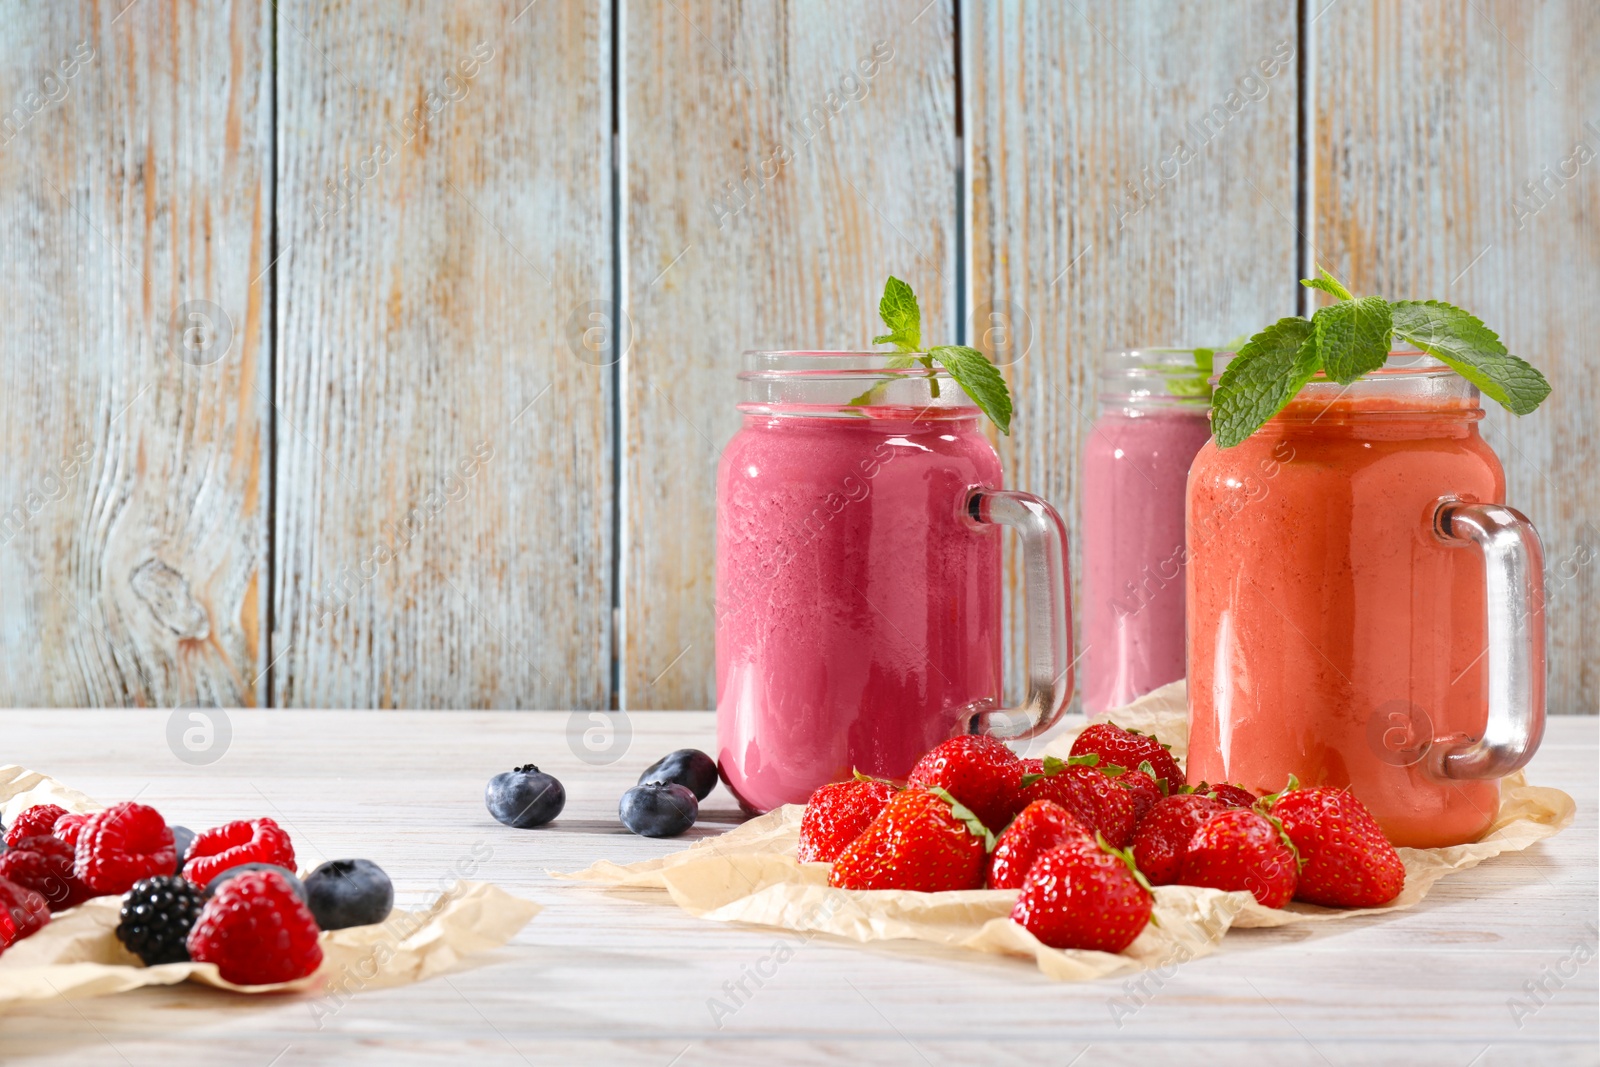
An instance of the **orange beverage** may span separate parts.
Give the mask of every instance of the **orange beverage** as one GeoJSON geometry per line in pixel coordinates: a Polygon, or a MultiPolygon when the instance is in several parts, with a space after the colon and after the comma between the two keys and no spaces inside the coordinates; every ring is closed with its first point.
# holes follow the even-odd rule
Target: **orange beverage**
{"type": "Polygon", "coordinates": [[[1397,846],[1436,847],[1476,840],[1498,809],[1498,777],[1525,762],[1538,742],[1543,713],[1543,628],[1538,537],[1519,514],[1504,506],[1503,467],[1477,429],[1482,415],[1475,388],[1430,357],[1397,352],[1386,367],[1346,388],[1318,379],[1251,437],[1232,449],[1204,445],[1189,474],[1186,519],[1191,781],[1236,782],[1258,792],[1281,789],[1291,773],[1304,785],[1351,787],[1397,846]]]}

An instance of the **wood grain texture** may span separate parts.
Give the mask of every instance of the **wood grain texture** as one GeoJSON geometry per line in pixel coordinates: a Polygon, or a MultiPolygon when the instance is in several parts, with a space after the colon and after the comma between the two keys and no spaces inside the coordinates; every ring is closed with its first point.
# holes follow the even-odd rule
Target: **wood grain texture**
{"type": "Polygon", "coordinates": [[[1483,432],[1506,466],[1508,503],[1526,513],[1541,530],[1547,559],[1550,709],[1595,714],[1600,706],[1600,381],[1595,374],[1594,339],[1600,332],[1600,125],[1600,9],[1583,1],[1390,3],[1381,0],[1346,0],[1327,9],[1313,24],[1315,229],[1310,237],[1320,259],[1356,290],[1398,298],[1436,298],[1468,308],[1497,330],[1509,348],[1544,370],[1554,393],[1536,413],[1517,419],[1487,401],[1483,432]]]}
{"type": "MultiPolygon", "coordinates": [[[[999,442],[1009,484],[1045,496],[1062,512],[1072,537],[1075,597],[1081,593],[1079,462],[1093,427],[1098,366],[1105,351],[1122,347],[1216,345],[1295,309],[1296,20],[1293,4],[1262,1],[1221,6],[1156,3],[963,4],[965,119],[970,197],[969,341],[1005,363],[1018,414],[1015,434],[999,442]]],[[[1018,554],[1008,554],[1008,689],[1020,692],[1024,627],[1018,554]]]]}
{"type": "MultiPolygon", "coordinates": [[[[134,795],[187,825],[201,827],[242,816],[271,815],[291,832],[302,867],[344,855],[370,857],[391,873],[401,906],[415,907],[462,868],[546,907],[509,945],[444,978],[394,990],[358,991],[343,1004],[310,997],[244,998],[186,985],[80,1002],[51,1001],[0,1016],[0,1056],[8,1064],[350,1064],[691,1064],[1037,1064],[1168,1063],[1515,1066],[1595,1063],[1600,973],[1595,960],[1596,843],[1600,836],[1595,719],[1554,721],[1528,778],[1572,793],[1578,817],[1560,836],[1441,881],[1420,907],[1381,918],[1231,933],[1216,954],[1137,978],[1064,985],[1041,978],[1031,963],[930,946],[848,943],[825,936],[779,940],[775,932],[691,918],[656,894],[622,894],[549,878],[605,858],[628,863],[680,850],[687,841],[635,838],[616,824],[616,798],[659,753],[712,744],[713,715],[669,712],[634,715],[632,746],[611,766],[593,766],[568,746],[565,713],[232,712],[232,746],[210,767],[190,767],[166,749],[164,712],[0,713],[6,756],[107,801],[134,795]],[[565,783],[568,806],[548,828],[524,832],[496,825],[482,808],[482,783],[509,760],[535,759],[565,783]],[[1543,981],[1542,1006],[1515,1016],[1508,1003],[1543,981]],[[729,983],[745,983],[734,1014],[713,1015],[712,1000],[730,1004],[729,983]]],[[[705,800],[693,840],[720,832],[738,820],[735,801],[720,787],[705,800]]]]}
{"type": "Polygon", "coordinates": [[[281,706],[464,707],[607,706],[610,697],[612,524],[611,375],[580,342],[591,302],[609,299],[612,269],[610,27],[606,5],[511,2],[344,4],[300,0],[278,6],[279,113],[276,565],[273,698],[281,706]]]}
{"type": "Polygon", "coordinates": [[[270,230],[271,61],[264,3],[7,4],[0,48],[0,282],[9,314],[0,353],[0,699],[11,705],[172,705],[187,701],[257,704],[262,697],[265,535],[263,427],[267,335],[264,271],[270,230]]]}
{"type": "Polygon", "coordinates": [[[775,5],[737,0],[625,4],[623,58],[625,301],[636,339],[623,367],[623,698],[629,708],[713,706],[714,481],[720,450],[738,427],[736,375],[743,349],[865,348],[881,328],[875,311],[887,273],[906,279],[920,296],[926,338],[954,335],[956,216],[953,13],[947,2],[885,0],[775,5]]]}

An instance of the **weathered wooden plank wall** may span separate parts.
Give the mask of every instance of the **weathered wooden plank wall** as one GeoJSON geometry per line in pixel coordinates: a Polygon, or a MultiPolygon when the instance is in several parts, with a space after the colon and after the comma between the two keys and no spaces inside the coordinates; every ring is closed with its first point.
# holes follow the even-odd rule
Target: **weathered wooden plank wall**
{"type": "MultiPolygon", "coordinates": [[[[1296,213],[1296,21],[1294,7],[1274,0],[1215,6],[1108,2],[1065,4],[967,2],[963,11],[965,118],[971,208],[969,338],[1008,368],[1018,413],[1017,432],[1000,443],[1010,483],[1045,496],[1060,509],[1072,532],[1074,575],[1079,561],[1079,459],[1095,418],[1096,370],[1105,350],[1124,346],[1216,345],[1295,309],[1296,213]]],[[[1020,686],[1023,631],[1016,556],[1010,556],[1008,671],[1013,692],[1020,686]]]]}
{"type": "Polygon", "coordinates": [[[612,294],[610,21],[605,5],[474,0],[462,3],[344,4],[299,0],[278,5],[279,114],[276,555],[273,700],[282,705],[523,707],[608,706],[611,682],[612,376],[581,343],[589,307],[612,294]]]}
{"type": "Polygon", "coordinates": [[[633,321],[634,344],[623,365],[622,697],[629,708],[711,707],[713,703],[713,569],[715,473],[720,450],[738,426],[736,375],[745,348],[864,348],[881,329],[875,312],[886,272],[905,278],[919,294],[928,334],[955,329],[957,206],[953,16],[948,0],[927,3],[839,0],[790,6],[749,0],[625,4],[623,74],[625,306],[633,321]]]}
{"type": "Polygon", "coordinates": [[[1342,0],[1312,22],[1315,117],[1313,127],[1314,252],[1358,292],[1441,299],[1470,308],[1498,330],[1510,349],[1535,362],[1550,378],[1554,393],[1537,412],[1520,420],[1489,403],[1483,432],[1507,468],[1508,500],[1538,524],[1546,545],[1551,709],[1595,713],[1600,703],[1600,388],[1593,339],[1600,332],[1600,10],[1584,0],[1394,3],[1383,0],[1342,0]]]}
{"type": "Polygon", "coordinates": [[[161,4],[18,3],[0,45],[0,288],[21,312],[0,336],[0,704],[173,704],[188,700],[330,706],[674,707],[711,705],[714,472],[718,451],[734,429],[738,355],[744,348],[864,345],[884,274],[905,276],[921,295],[930,332],[990,347],[1008,325],[1019,434],[1000,442],[1011,482],[1050,497],[1077,528],[1077,468],[1102,350],[1127,343],[1215,341],[1293,308],[1300,268],[1315,258],[1372,292],[1442,296],[1478,310],[1551,375],[1557,391],[1545,410],[1520,422],[1491,411],[1485,430],[1508,464],[1511,500],[1540,522],[1551,563],[1552,709],[1594,712],[1600,700],[1600,388],[1588,370],[1600,263],[1600,14],[1581,0],[1198,4],[885,0],[777,6],[745,0],[351,4],[320,0],[161,4]],[[226,327],[197,351],[171,325],[181,305],[226,327]]]}
{"type": "Polygon", "coordinates": [[[0,337],[0,677],[0,700],[9,705],[169,705],[189,701],[256,705],[263,694],[266,538],[262,440],[268,361],[265,270],[270,232],[271,52],[266,3],[241,0],[230,4],[9,4],[0,45],[0,283],[9,315],[0,337]]]}

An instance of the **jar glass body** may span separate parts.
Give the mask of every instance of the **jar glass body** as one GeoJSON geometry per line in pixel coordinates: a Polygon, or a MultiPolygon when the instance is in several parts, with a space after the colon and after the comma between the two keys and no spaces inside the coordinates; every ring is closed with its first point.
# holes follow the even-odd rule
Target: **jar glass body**
{"type": "Polygon", "coordinates": [[[1443,500],[1501,503],[1506,487],[1501,463],[1478,431],[1482,415],[1475,388],[1425,356],[1396,354],[1387,367],[1347,387],[1317,380],[1248,440],[1224,451],[1211,442],[1202,447],[1189,475],[1187,505],[1190,735],[1188,773],[1191,781],[1236,782],[1260,793],[1281,789],[1291,773],[1305,786],[1350,787],[1397,845],[1432,847],[1476,840],[1497,814],[1499,784],[1493,780],[1444,781],[1425,758],[1433,738],[1483,736],[1488,698],[1485,563],[1481,556],[1440,540],[1431,519],[1443,500]]]}
{"type": "Polygon", "coordinates": [[[1083,709],[1091,719],[1184,676],[1185,634],[1185,572],[1184,505],[1187,476],[1195,455],[1209,438],[1209,361],[1197,361],[1194,350],[1150,349],[1109,352],[1102,368],[1095,424],[1084,445],[1081,504],[1082,525],[1083,709]]]}
{"type": "MultiPolygon", "coordinates": [[[[932,377],[890,382],[863,403],[849,404],[872,383],[827,376],[825,365],[815,377],[757,378],[747,385],[742,426],[723,452],[718,474],[716,679],[719,759],[725,782],[748,810],[805,802],[819,785],[860,773],[902,778],[927,749],[968,729],[973,717],[997,707],[1001,693],[1002,613],[1001,540],[997,529],[975,525],[964,511],[971,488],[1001,486],[1001,464],[983,429],[982,415],[947,377],[939,381],[940,398],[930,396],[932,377]]],[[[804,359],[785,353],[785,373],[804,359]]]]}

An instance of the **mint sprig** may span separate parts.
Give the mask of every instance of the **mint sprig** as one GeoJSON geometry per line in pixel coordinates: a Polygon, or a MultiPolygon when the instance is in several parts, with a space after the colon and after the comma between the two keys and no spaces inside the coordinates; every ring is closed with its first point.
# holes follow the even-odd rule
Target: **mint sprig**
{"type": "MultiPolygon", "coordinates": [[[[922,349],[920,309],[913,291],[906,282],[890,275],[886,282],[879,308],[880,316],[889,332],[873,338],[873,344],[893,344],[903,355],[889,360],[890,369],[904,369],[920,363],[931,371],[936,364],[943,367],[968,396],[996,425],[1002,433],[1009,435],[1013,406],[1005,381],[993,363],[979,350],[965,346],[935,346],[922,349]]],[[[886,383],[879,383],[848,402],[855,407],[875,403],[886,383]]],[[[930,395],[936,399],[940,396],[937,377],[930,377],[930,395]]]]}
{"type": "Polygon", "coordinates": [[[1282,319],[1248,339],[1222,374],[1213,395],[1213,430],[1220,448],[1237,446],[1285,407],[1318,372],[1344,386],[1383,366],[1396,339],[1409,343],[1441,361],[1478,387],[1481,392],[1519,416],[1533,411],[1550,393],[1550,384],[1536,368],[1508,352],[1495,333],[1466,311],[1440,301],[1389,301],[1377,296],[1357,297],[1324,269],[1318,278],[1301,280],[1303,285],[1334,295],[1337,302],[1318,309],[1309,320],[1297,317],[1282,319]]]}
{"type": "Polygon", "coordinates": [[[902,352],[917,352],[921,351],[920,328],[920,309],[913,291],[907,283],[891,275],[887,281],[880,302],[880,317],[890,332],[873,338],[873,344],[893,344],[902,352]]]}
{"type": "Polygon", "coordinates": [[[1549,394],[1552,388],[1541,373],[1525,361],[1509,353],[1494,332],[1466,311],[1441,301],[1398,301],[1391,306],[1395,334],[1450,366],[1491,398],[1517,415],[1530,414],[1549,394]]]}

